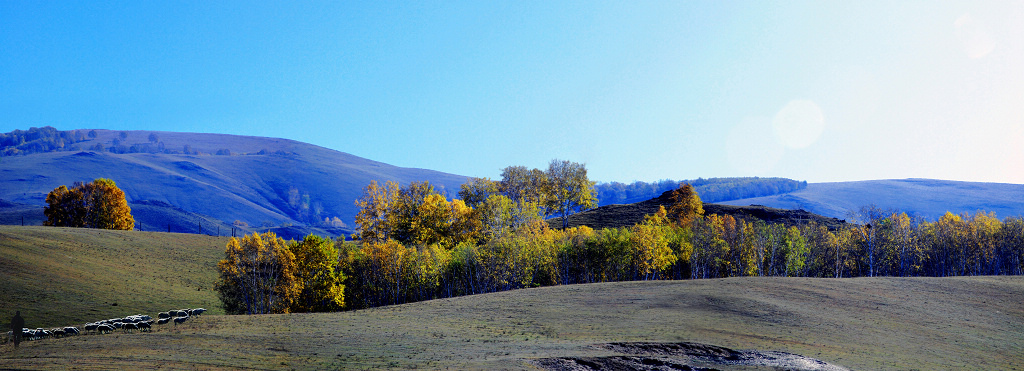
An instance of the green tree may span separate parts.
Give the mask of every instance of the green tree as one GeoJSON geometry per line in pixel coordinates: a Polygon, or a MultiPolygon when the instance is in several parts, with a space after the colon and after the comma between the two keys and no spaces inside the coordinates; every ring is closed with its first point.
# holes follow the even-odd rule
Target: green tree
{"type": "Polygon", "coordinates": [[[571,214],[596,207],[597,205],[596,193],[594,188],[595,182],[588,179],[585,165],[569,161],[559,160],[551,160],[546,174],[548,184],[545,201],[545,205],[548,211],[548,215],[558,215],[562,222],[563,229],[568,227],[568,218],[571,214]]]}
{"type": "Polygon", "coordinates": [[[503,195],[493,195],[485,200],[475,211],[480,224],[481,239],[485,242],[510,236],[529,226],[544,222],[539,207],[535,203],[524,201],[516,202],[503,195]]]}
{"type": "Polygon", "coordinates": [[[546,174],[542,171],[538,169],[534,169],[530,170],[523,166],[509,166],[502,170],[502,179],[498,184],[500,192],[510,199],[518,203],[522,201],[534,203],[538,205],[545,205],[546,198],[548,194],[548,179],[546,174]]]}

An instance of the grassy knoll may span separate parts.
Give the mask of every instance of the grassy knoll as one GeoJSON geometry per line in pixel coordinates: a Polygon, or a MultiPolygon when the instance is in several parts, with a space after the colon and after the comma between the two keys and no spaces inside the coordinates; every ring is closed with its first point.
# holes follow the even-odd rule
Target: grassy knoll
{"type": "Polygon", "coordinates": [[[187,307],[204,307],[223,314],[212,286],[217,278],[216,263],[222,256],[228,238],[188,234],[98,230],[93,229],[40,227],[0,226],[0,291],[3,295],[0,305],[0,322],[6,327],[16,310],[20,309],[29,327],[48,327],[79,324],[89,321],[141,313],[153,314],[163,310],[187,307]]]}
{"type": "Polygon", "coordinates": [[[616,354],[591,345],[619,341],[701,342],[733,348],[783,351],[804,355],[853,369],[1024,369],[1024,277],[807,279],[746,277],[714,280],[612,283],[538,288],[339,313],[250,316],[205,316],[182,325],[162,327],[150,334],[93,335],[31,342],[16,350],[9,345],[0,346],[0,368],[232,368],[237,367],[319,369],[341,368],[528,369],[535,367],[526,360],[547,357],[596,357],[616,354]]]}

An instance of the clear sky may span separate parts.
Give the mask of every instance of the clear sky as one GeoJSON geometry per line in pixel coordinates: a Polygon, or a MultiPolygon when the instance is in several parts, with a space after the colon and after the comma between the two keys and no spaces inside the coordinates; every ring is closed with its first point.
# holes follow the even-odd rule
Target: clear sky
{"type": "Polygon", "coordinates": [[[49,125],[64,130],[90,128],[230,133],[296,139],[394,165],[496,178],[506,165],[544,168],[554,158],[586,163],[592,180],[621,182],[728,176],[779,176],[814,182],[917,177],[973,181],[1024,183],[1024,2],[716,1],[506,1],[327,1],[323,2],[217,1],[0,1],[0,132],[49,125]]]}

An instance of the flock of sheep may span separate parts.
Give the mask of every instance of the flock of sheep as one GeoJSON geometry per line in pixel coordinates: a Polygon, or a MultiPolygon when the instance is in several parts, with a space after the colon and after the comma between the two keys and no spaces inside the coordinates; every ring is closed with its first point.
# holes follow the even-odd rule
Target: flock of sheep
{"type": "MultiPolygon", "coordinates": [[[[201,308],[187,309],[172,310],[158,314],[155,322],[151,316],[140,314],[127,316],[123,318],[108,319],[87,323],[83,327],[85,331],[98,334],[105,334],[120,330],[125,333],[131,333],[136,330],[143,332],[151,332],[153,324],[163,325],[173,321],[175,325],[183,323],[191,318],[202,315],[207,309],[201,308]]],[[[38,328],[34,329],[22,329],[22,340],[39,340],[49,338],[58,338],[81,334],[80,328],[73,326],[49,329],[38,328]]],[[[7,337],[11,338],[12,333],[8,330],[7,337]]]]}

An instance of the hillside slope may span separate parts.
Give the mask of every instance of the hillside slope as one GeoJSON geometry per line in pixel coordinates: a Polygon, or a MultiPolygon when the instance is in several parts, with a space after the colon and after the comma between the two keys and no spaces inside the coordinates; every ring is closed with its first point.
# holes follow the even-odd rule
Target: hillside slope
{"type": "MultiPolygon", "coordinates": [[[[282,139],[215,134],[154,132],[166,148],[183,148],[188,145],[190,151],[203,154],[137,153],[118,154],[85,150],[42,153],[2,158],[0,165],[0,199],[10,203],[43,206],[46,193],[60,185],[102,177],[113,179],[125,192],[129,202],[150,201],[162,202],[190,212],[208,216],[227,224],[238,220],[251,226],[316,225],[325,218],[340,218],[349,232],[357,209],[354,203],[370,180],[408,182],[425,180],[454,193],[466,177],[422,169],[403,168],[304,143],[282,139]],[[232,155],[210,155],[228,149],[232,155]]],[[[74,145],[83,148],[114,141],[120,132],[97,130],[97,137],[74,145]]],[[[131,131],[124,143],[144,143],[151,132],[131,131]]]]}
{"type": "MultiPolygon", "coordinates": [[[[9,344],[0,345],[0,368],[37,369],[45,368],[112,369],[225,369],[240,368],[279,369],[536,369],[536,360],[557,357],[607,357],[624,355],[603,345],[614,342],[695,342],[732,348],[794,353],[855,370],[929,369],[1013,369],[1019,367],[1024,335],[1024,277],[806,279],[745,277],[714,280],[631,282],[544,287],[340,313],[245,316],[203,316],[179,326],[161,326],[152,333],[83,336],[28,342],[15,352],[9,344]]],[[[670,357],[656,354],[644,363],[657,364],[670,357]]],[[[771,367],[744,367],[743,370],[776,370],[771,367]]],[[[718,369],[735,369],[714,364],[702,366],[718,369]]]]}
{"type": "Polygon", "coordinates": [[[153,333],[90,335],[26,342],[16,350],[8,343],[0,345],[0,369],[231,369],[235,368],[362,369],[369,368],[536,369],[534,360],[556,357],[603,357],[623,355],[602,345],[614,342],[696,342],[732,348],[795,353],[856,370],[909,369],[1012,369],[1019,366],[1024,343],[1024,277],[896,278],[827,279],[760,277],[679,281],[624,282],[546,287],[469,296],[340,313],[244,316],[222,316],[210,286],[216,278],[215,264],[227,239],[196,235],[61,228],[0,226],[0,291],[9,296],[0,302],[0,325],[6,325],[14,310],[20,310],[30,327],[47,327],[78,324],[93,320],[186,307],[205,307],[214,313],[177,325],[158,326],[153,333]]]}
{"type": "Polygon", "coordinates": [[[0,302],[0,322],[7,323],[17,309],[21,311],[32,328],[85,323],[87,321],[187,307],[204,307],[223,314],[213,288],[217,278],[216,264],[223,256],[228,238],[192,234],[116,231],[75,228],[0,226],[0,291],[5,296],[0,302]]]}
{"type": "Polygon", "coordinates": [[[974,213],[980,210],[996,213],[999,218],[1024,216],[1024,185],[1016,184],[965,182],[925,179],[902,179],[823,183],[809,183],[806,188],[785,194],[728,201],[722,204],[742,206],[757,205],[786,209],[803,209],[817,214],[844,219],[864,206],[873,204],[882,209],[893,209],[905,212],[909,215],[923,217],[933,221],[948,211],[955,213],[974,213]]]}
{"type": "MultiPolygon", "coordinates": [[[[672,204],[671,197],[671,190],[658,197],[646,201],[622,205],[608,205],[571,215],[568,219],[568,227],[574,227],[584,225],[594,229],[628,227],[642,222],[645,216],[656,213],[661,205],[667,208],[672,204]]],[[[831,229],[835,229],[843,225],[846,221],[835,218],[826,217],[801,210],[790,210],[759,206],[739,206],[705,203],[703,206],[705,214],[731,215],[735,218],[750,221],[760,220],[771,223],[782,223],[788,225],[792,225],[809,221],[814,221],[831,229]]],[[[553,228],[561,228],[561,218],[548,219],[549,226],[553,228]]]]}

